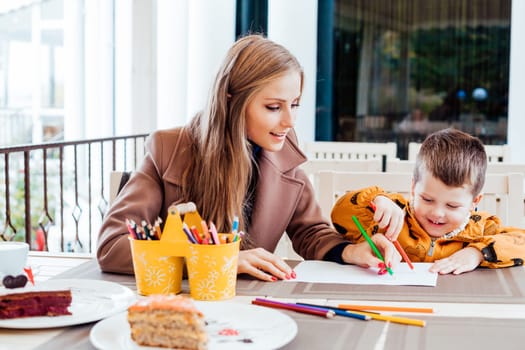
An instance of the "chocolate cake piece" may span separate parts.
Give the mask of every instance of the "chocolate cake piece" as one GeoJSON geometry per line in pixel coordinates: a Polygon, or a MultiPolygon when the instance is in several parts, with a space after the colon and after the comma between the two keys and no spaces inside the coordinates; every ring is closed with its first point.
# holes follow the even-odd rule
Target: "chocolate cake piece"
{"type": "Polygon", "coordinates": [[[71,290],[57,290],[55,291],[47,290],[45,291],[33,291],[5,294],[0,294],[0,319],[8,319],[25,317],[44,316],[51,316],[72,315],[68,308],[72,301],[71,290]]]}

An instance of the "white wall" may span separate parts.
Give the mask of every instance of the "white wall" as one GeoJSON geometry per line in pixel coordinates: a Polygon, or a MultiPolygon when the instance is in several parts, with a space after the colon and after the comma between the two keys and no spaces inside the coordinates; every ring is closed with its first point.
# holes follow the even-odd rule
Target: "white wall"
{"type": "Polygon", "coordinates": [[[508,130],[507,132],[511,155],[511,162],[516,163],[525,163],[525,139],[524,135],[525,129],[525,68],[524,64],[525,60],[525,23],[522,18],[525,18],[525,1],[521,0],[512,0],[511,35],[510,70],[509,91],[508,118],[508,130]]]}
{"type": "Polygon", "coordinates": [[[228,49],[235,40],[235,0],[223,0],[219,1],[209,0],[157,0],[157,80],[157,123],[159,128],[166,128],[186,124],[195,113],[203,108],[208,95],[211,84],[228,49]]]}
{"type": "Polygon", "coordinates": [[[315,137],[315,122],[317,46],[317,0],[269,0],[269,4],[268,37],[273,40],[283,45],[291,51],[297,58],[303,67],[305,74],[305,83],[304,92],[302,97],[299,116],[295,127],[301,144],[309,141],[313,141],[315,137]]]}
{"type": "Polygon", "coordinates": [[[157,128],[164,129],[185,123],[188,114],[187,110],[188,52],[188,1],[157,0],[157,128]],[[176,21],[173,15],[177,16],[176,21]]]}
{"type": "Polygon", "coordinates": [[[84,1],[84,10],[83,14],[84,24],[84,52],[83,63],[84,93],[84,110],[83,133],[85,138],[94,138],[113,135],[113,99],[112,58],[113,54],[112,41],[112,11],[111,2],[100,0],[94,1],[84,1]]]}

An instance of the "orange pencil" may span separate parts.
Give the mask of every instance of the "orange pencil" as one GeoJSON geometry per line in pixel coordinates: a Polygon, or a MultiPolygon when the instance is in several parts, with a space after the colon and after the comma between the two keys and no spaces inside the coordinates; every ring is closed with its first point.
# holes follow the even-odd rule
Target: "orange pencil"
{"type": "MultiPolygon", "coordinates": [[[[406,253],[397,240],[396,239],[393,243],[395,247],[398,251],[411,270],[415,269],[411,261],[406,253]]],[[[371,201],[370,204],[370,206],[375,212],[376,208],[375,204],[371,201]]]]}
{"type": "Polygon", "coordinates": [[[207,225],[205,221],[203,220],[201,220],[201,225],[204,236],[207,240],[208,242],[210,239],[210,233],[207,225]]]}

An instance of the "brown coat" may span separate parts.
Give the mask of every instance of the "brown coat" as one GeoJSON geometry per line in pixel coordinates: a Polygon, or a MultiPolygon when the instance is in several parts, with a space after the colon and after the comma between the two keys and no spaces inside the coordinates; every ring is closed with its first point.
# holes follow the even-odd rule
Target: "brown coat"
{"type": "MultiPolygon", "coordinates": [[[[295,250],[306,259],[322,259],[330,249],[346,240],[332,228],[326,219],[322,217],[320,209],[315,199],[314,192],[310,182],[303,171],[297,167],[307,160],[298,147],[295,133],[290,133],[287,137],[283,149],[277,152],[269,152],[262,150],[259,159],[260,174],[257,186],[251,224],[247,231],[254,245],[273,251],[284,231],[291,237],[295,250]]],[[[103,271],[121,273],[133,273],[130,248],[125,222],[126,218],[139,222],[144,219],[153,222],[159,216],[165,219],[168,207],[181,198],[181,177],[189,159],[190,138],[184,127],[154,132],[146,142],[146,155],[142,164],[124,187],[105,217],[99,233],[97,253],[98,262],[103,271]]]]}

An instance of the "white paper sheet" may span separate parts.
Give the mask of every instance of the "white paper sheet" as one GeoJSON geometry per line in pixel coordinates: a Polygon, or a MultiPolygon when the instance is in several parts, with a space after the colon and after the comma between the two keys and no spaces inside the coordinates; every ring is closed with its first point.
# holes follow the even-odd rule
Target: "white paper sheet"
{"type": "Polygon", "coordinates": [[[300,263],[293,269],[296,273],[296,278],[288,281],[293,282],[327,283],[350,284],[385,285],[403,285],[426,286],[436,286],[437,280],[437,273],[432,273],[428,271],[432,263],[413,263],[415,270],[411,270],[406,263],[399,263],[394,270],[392,276],[388,273],[381,275],[378,274],[378,268],[364,268],[354,265],[344,265],[332,262],[308,260],[300,263]]]}

